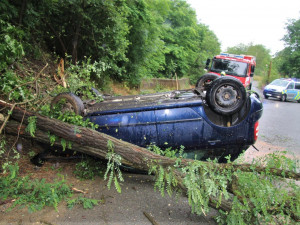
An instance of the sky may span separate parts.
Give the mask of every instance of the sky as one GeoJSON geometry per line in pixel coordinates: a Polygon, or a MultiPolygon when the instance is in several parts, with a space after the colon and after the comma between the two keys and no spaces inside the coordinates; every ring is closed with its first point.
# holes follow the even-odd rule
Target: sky
{"type": "Polygon", "coordinates": [[[221,43],[221,48],[223,52],[229,47],[235,46],[241,43],[247,45],[251,43],[255,44],[262,44],[274,54],[284,48],[284,42],[281,40],[287,32],[285,28],[289,19],[300,19],[300,0],[252,0],[248,1],[234,0],[186,0],[196,12],[198,21],[206,25],[214,32],[221,43]]]}

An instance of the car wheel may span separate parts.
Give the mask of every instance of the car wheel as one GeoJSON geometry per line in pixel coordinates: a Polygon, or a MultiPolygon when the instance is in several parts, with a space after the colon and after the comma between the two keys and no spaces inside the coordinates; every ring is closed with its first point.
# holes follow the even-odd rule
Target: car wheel
{"type": "Polygon", "coordinates": [[[286,94],[283,94],[281,98],[281,101],[286,102],[287,97],[286,94]]]}
{"type": "Polygon", "coordinates": [[[264,94],[264,98],[267,99],[270,97],[266,95],[265,96],[264,94]]]}
{"type": "Polygon", "coordinates": [[[219,114],[224,115],[231,115],[235,113],[241,109],[244,105],[246,101],[246,90],[242,83],[238,79],[231,77],[220,77],[212,82],[208,88],[206,98],[207,103],[212,110],[219,114]]]}
{"type": "Polygon", "coordinates": [[[219,78],[219,76],[215,74],[211,73],[207,73],[200,77],[196,83],[196,86],[195,86],[198,91],[203,93],[203,92],[207,90],[208,86],[212,83],[212,81],[218,78],[219,78]]]}
{"type": "Polygon", "coordinates": [[[62,112],[66,112],[69,111],[73,112],[77,115],[83,115],[84,107],[82,100],[79,97],[72,93],[60,93],[52,100],[51,104],[51,108],[53,108],[57,106],[58,105],[60,105],[62,112]]]}

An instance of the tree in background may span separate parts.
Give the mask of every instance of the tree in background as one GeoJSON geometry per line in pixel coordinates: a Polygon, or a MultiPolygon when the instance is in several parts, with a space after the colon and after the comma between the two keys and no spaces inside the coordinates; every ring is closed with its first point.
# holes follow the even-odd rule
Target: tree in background
{"type": "Polygon", "coordinates": [[[51,51],[61,57],[71,56],[72,63],[75,64],[86,57],[90,57],[93,61],[104,62],[110,69],[106,71],[112,77],[118,79],[125,69],[119,66],[122,62],[127,61],[126,53],[129,43],[126,37],[129,29],[127,21],[128,7],[124,1],[112,0],[103,1],[83,0],[64,0],[60,1],[44,0],[25,0],[21,1],[12,0],[9,4],[17,9],[18,14],[11,18],[9,22],[18,25],[26,32],[27,42],[26,54],[40,58],[36,53],[36,49],[42,48],[46,51],[51,51]]]}
{"type": "Polygon", "coordinates": [[[16,9],[10,5],[8,1],[4,0],[0,5],[0,12],[6,12],[6,14],[0,14],[0,72],[3,72],[17,60],[21,58],[24,54],[23,46],[22,44],[22,40],[24,36],[24,32],[19,28],[13,25],[9,21],[9,19],[13,18],[17,13],[16,9]]]}
{"type": "Polygon", "coordinates": [[[199,48],[197,56],[194,60],[194,62],[190,67],[188,74],[192,84],[195,84],[199,77],[206,73],[204,70],[206,63],[207,58],[211,58],[215,55],[219,54],[221,50],[219,41],[215,34],[205,25],[203,24],[198,24],[198,28],[199,36],[203,40],[197,44],[199,44],[199,48]]]}
{"type": "Polygon", "coordinates": [[[212,49],[216,50],[211,54],[214,54],[220,50],[220,44],[216,38],[209,29],[205,26],[197,23],[196,14],[189,4],[182,0],[176,0],[172,1],[169,1],[170,9],[163,25],[163,40],[165,43],[165,55],[166,65],[164,69],[160,74],[165,77],[172,78],[176,72],[178,77],[188,76],[192,78],[202,76],[204,66],[203,61],[205,61],[212,49]],[[203,68],[198,68],[202,66],[203,68]]]}
{"type": "Polygon", "coordinates": [[[256,65],[255,74],[261,76],[267,75],[266,74],[268,70],[268,67],[272,59],[271,55],[270,54],[270,50],[265,48],[263,45],[254,45],[251,43],[247,45],[243,44],[240,44],[236,46],[232,47],[229,47],[227,50],[228,53],[238,54],[251,55],[256,57],[256,65]]]}
{"type": "MultiPolygon", "coordinates": [[[[102,71],[101,78],[95,81],[100,82],[104,79],[112,79],[120,82],[124,81],[133,86],[138,86],[141,77],[174,77],[175,73],[179,77],[187,76],[195,80],[203,74],[204,63],[207,58],[220,52],[220,44],[212,31],[206,26],[197,22],[196,13],[185,0],[108,0],[104,1],[86,0],[63,0],[59,1],[51,0],[2,0],[0,4],[1,11],[6,13],[1,14],[2,22],[2,27],[12,25],[14,29],[23,32],[21,44],[27,57],[41,59],[45,52],[50,52],[59,57],[72,59],[69,62],[75,65],[79,62],[88,58],[93,62],[101,63],[102,67],[107,69],[102,71]]],[[[7,34],[3,33],[3,37],[7,34]]]]}
{"type": "Polygon", "coordinates": [[[126,37],[128,39],[129,43],[126,56],[129,59],[123,64],[126,69],[126,73],[123,75],[126,81],[130,82],[134,86],[138,85],[142,77],[149,77],[156,76],[158,71],[163,69],[165,64],[164,45],[162,38],[161,24],[163,23],[164,17],[168,9],[167,1],[156,1],[136,0],[127,1],[129,11],[127,19],[129,27],[129,31],[126,37]]]}
{"type": "Polygon", "coordinates": [[[300,78],[300,19],[296,20],[297,19],[293,19],[288,22],[286,27],[287,33],[283,38],[286,47],[276,55],[276,59],[278,63],[278,67],[280,72],[284,75],[286,75],[290,77],[295,77],[300,78]]]}
{"type": "Polygon", "coordinates": [[[261,77],[257,79],[261,80],[260,81],[260,85],[265,85],[265,84],[270,82],[275,79],[280,78],[280,74],[278,71],[277,61],[272,58],[271,54],[269,49],[268,49],[264,46],[260,44],[256,45],[254,45],[251,43],[247,45],[243,44],[240,44],[236,46],[227,48],[227,52],[235,54],[238,54],[251,55],[256,57],[256,64],[255,75],[261,77]],[[271,71],[270,69],[271,66],[271,71]]]}

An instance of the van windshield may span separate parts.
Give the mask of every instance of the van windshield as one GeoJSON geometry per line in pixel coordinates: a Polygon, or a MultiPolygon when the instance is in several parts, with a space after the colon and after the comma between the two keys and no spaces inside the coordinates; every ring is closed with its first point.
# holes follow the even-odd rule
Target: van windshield
{"type": "Polygon", "coordinates": [[[284,80],[280,80],[278,79],[273,81],[269,84],[271,85],[283,87],[286,87],[288,83],[288,81],[284,80]]]}
{"type": "Polygon", "coordinates": [[[211,70],[212,72],[216,72],[219,73],[223,71],[227,74],[241,77],[245,77],[247,76],[247,72],[248,64],[243,62],[234,61],[222,59],[218,59],[214,58],[212,63],[211,70]]]}

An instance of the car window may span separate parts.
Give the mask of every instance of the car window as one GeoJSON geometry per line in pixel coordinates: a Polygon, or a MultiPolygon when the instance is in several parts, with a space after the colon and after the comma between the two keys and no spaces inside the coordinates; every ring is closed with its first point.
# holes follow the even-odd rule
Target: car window
{"type": "Polygon", "coordinates": [[[296,89],[300,90],[300,83],[295,83],[295,89],[296,89]]]}
{"type": "Polygon", "coordinates": [[[289,81],[277,79],[270,83],[270,85],[271,85],[283,87],[287,87],[285,86],[289,83],[287,82],[289,81]]]}
{"type": "Polygon", "coordinates": [[[294,83],[290,83],[287,88],[288,89],[294,89],[294,83]]]}
{"type": "Polygon", "coordinates": [[[191,108],[187,107],[183,107],[185,108],[177,108],[169,109],[157,110],[155,111],[157,122],[174,121],[180,121],[178,122],[185,120],[198,119],[202,117],[191,108]]]}

